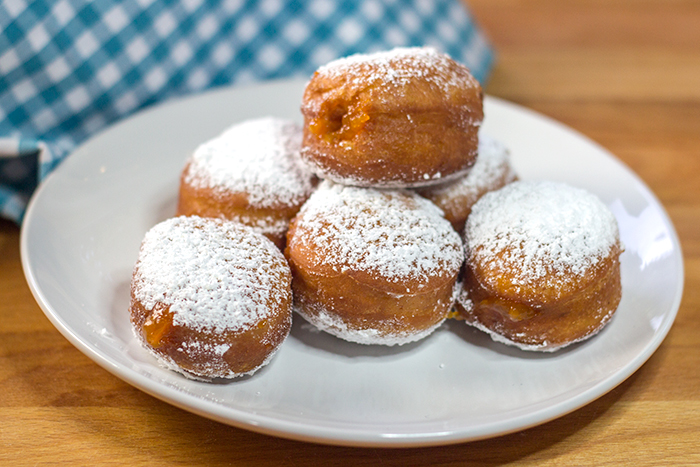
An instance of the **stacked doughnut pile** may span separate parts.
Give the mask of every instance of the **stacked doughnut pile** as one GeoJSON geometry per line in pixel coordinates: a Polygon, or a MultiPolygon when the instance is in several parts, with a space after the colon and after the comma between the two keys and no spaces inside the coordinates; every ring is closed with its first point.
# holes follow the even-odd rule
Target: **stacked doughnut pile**
{"type": "Polygon", "coordinates": [[[363,344],[398,345],[421,340],[453,316],[489,333],[496,340],[526,349],[551,351],[593,335],[607,323],[620,302],[620,244],[617,223],[608,209],[593,195],[561,183],[517,181],[506,147],[479,131],[483,118],[482,89],[466,68],[432,48],[400,48],[385,52],[341,58],[318,69],[307,85],[301,104],[304,126],[272,117],[242,122],[197,148],[182,172],[177,216],[157,225],[144,238],[132,278],[130,314],[136,336],[162,363],[194,379],[229,378],[252,373],[267,363],[289,333],[293,311],[318,328],[345,340],[363,344]]]}

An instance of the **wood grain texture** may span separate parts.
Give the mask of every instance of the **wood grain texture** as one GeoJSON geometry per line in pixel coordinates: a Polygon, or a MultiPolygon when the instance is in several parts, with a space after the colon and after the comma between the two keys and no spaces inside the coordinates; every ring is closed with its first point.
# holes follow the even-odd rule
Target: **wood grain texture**
{"type": "Polygon", "coordinates": [[[606,147],[637,173],[659,197],[676,226],[684,252],[686,285],[676,323],[660,348],[640,370],[613,391],[573,413],[531,429],[493,439],[436,448],[382,450],[322,446],[274,438],[222,425],[165,404],[114,377],[71,346],[51,325],[32,298],[21,271],[18,227],[0,220],[0,465],[207,465],[278,466],[313,465],[391,466],[532,465],[700,465],[700,2],[687,0],[470,0],[468,4],[498,50],[498,62],[486,90],[491,94],[514,101],[565,123],[606,147]]]}

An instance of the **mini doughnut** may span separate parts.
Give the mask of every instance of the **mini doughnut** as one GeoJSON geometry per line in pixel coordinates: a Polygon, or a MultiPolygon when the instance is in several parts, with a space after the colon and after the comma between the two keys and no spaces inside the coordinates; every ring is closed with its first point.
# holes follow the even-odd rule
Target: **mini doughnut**
{"type": "Polygon", "coordinates": [[[434,204],[412,192],[397,190],[382,191],[373,189],[343,186],[325,180],[305,204],[290,225],[285,253],[293,274],[294,309],[313,325],[342,339],[363,344],[398,345],[418,340],[428,335],[443,322],[451,310],[458,289],[455,284],[463,256],[463,248],[458,235],[434,204]]]}
{"type": "Polygon", "coordinates": [[[584,190],[558,182],[531,182],[517,181],[499,190],[485,194],[474,206],[465,226],[465,245],[466,255],[464,288],[457,301],[457,310],[468,323],[490,333],[494,340],[529,350],[552,351],[592,336],[610,320],[621,299],[620,256],[622,250],[616,218],[598,198],[584,190]]]}
{"type": "Polygon", "coordinates": [[[248,227],[233,221],[192,216],[173,218],[158,224],[145,234],[133,273],[131,287],[130,317],[135,334],[145,347],[164,365],[193,379],[231,378],[252,373],[268,363],[290,331],[292,310],[291,273],[282,253],[270,240],[248,227]]]}
{"type": "Polygon", "coordinates": [[[450,221],[457,232],[461,234],[472,207],[477,200],[486,193],[500,188],[516,180],[517,176],[511,164],[508,149],[501,143],[480,131],[477,160],[468,174],[454,181],[432,187],[423,188],[418,190],[419,194],[429,199],[444,211],[446,218],[450,221]]]}
{"type": "Polygon", "coordinates": [[[304,91],[301,109],[304,117],[304,129],[302,157],[319,176],[347,185],[378,187],[413,187],[431,185],[455,178],[469,170],[476,158],[479,125],[483,119],[482,90],[467,68],[432,48],[398,48],[389,51],[370,54],[359,54],[332,61],[315,72],[304,91]]]}
{"type": "Polygon", "coordinates": [[[282,248],[289,222],[315,187],[315,176],[304,167],[299,158],[301,138],[301,128],[294,123],[275,118],[268,117],[243,122],[233,126],[219,136],[199,146],[187,162],[181,175],[177,215],[197,215],[203,217],[219,217],[240,222],[254,228],[265,235],[282,248]]]}

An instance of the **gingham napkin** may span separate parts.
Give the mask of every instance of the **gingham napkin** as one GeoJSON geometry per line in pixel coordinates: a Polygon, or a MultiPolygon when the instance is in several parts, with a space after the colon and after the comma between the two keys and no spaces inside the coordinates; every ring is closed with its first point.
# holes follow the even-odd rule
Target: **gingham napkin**
{"type": "Polygon", "coordinates": [[[317,67],[332,59],[358,52],[371,52],[399,46],[432,45],[468,66],[483,83],[494,59],[492,51],[461,0],[218,0],[93,0],[4,0],[0,4],[0,216],[20,222],[29,199],[36,186],[79,143],[99,129],[146,106],[171,97],[200,91],[211,87],[294,76],[309,76],[317,67]]]}

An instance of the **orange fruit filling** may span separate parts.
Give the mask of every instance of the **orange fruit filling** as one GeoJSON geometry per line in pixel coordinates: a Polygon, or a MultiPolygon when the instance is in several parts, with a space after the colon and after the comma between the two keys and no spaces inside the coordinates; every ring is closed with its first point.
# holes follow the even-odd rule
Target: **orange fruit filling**
{"type": "Polygon", "coordinates": [[[524,304],[513,301],[494,298],[487,298],[478,303],[479,308],[484,308],[495,311],[500,314],[509,316],[512,321],[520,321],[532,318],[539,313],[531,307],[524,304]]]}
{"type": "Polygon", "coordinates": [[[358,103],[348,106],[343,102],[325,102],[318,116],[310,121],[308,127],[311,133],[321,138],[326,142],[332,144],[353,139],[357,134],[361,132],[366,122],[370,120],[368,113],[363,110],[363,106],[358,103]]]}
{"type": "Polygon", "coordinates": [[[147,319],[143,326],[143,332],[147,342],[154,348],[158,348],[165,343],[164,342],[165,338],[173,327],[173,315],[168,308],[159,313],[154,312],[147,319]]]}

